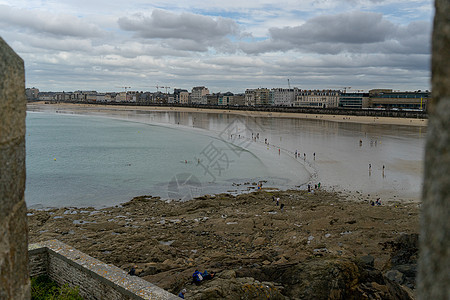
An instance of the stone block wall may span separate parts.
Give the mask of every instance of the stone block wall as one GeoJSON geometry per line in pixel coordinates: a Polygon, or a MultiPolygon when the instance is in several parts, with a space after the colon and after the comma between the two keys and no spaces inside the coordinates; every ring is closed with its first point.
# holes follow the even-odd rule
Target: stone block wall
{"type": "Polygon", "coordinates": [[[25,183],[25,126],[26,106],[24,64],[22,59],[0,37],[0,299],[30,299],[30,285],[28,267],[27,234],[28,234],[26,214],[26,206],[24,197],[25,183]]]}
{"type": "Polygon", "coordinates": [[[108,265],[81,252],[63,243],[55,240],[29,245],[30,270],[31,276],[41,275],[46,273],[49,277],[60,285],[69,284],[69,286],[78,286],[80,289],[80,294],[86,299],[104,299],[117,300],[140,299],[180,299],[174,295],[136,276],[130,276],[124,271],[112,265],[108,265]]]}
{"type": "Polygon", "coordinates": [[[419,271],[417,280],[418,292],[418,299],[423,300],[434,299],[450,300],[450,157],[450,17],[450,0],[435,0],[435,13],[432,43],[432,100],[429,106],[430,115],[425,154],[423,197],[420,232],[419,271]]]}

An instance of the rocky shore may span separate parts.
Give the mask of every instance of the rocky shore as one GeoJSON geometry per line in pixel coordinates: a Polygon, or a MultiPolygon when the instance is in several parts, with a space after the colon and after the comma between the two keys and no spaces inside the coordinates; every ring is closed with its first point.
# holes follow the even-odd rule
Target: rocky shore
{"type": "Polygon", "coordinates": [[[417,243],[419,204],[395,201],[376,206],[370,205],[371,195],[361,195],[359,201],[350,201],[343,193],[318,190],[312,193],[300,190],[284,191],[261,190],[257,192],[235,196],[227,194],[200,197],[187,202],[163,201],[156,197],[146,196],[137,197],[122,205],[103,209],[87,208],[65,208],[42,210],[29,210],[28,214],[30,243],[52,239],[58,239],[94,257],[127,270],[133,265],[137,266],[137,275],[175,294],[185,287],[187,299],[412,299],[415,286],[415,270],[417,255],[417,243]],[[217,272],[216,277],[197,286],[192,284],[192,273],[197,269],[217,272]]]}

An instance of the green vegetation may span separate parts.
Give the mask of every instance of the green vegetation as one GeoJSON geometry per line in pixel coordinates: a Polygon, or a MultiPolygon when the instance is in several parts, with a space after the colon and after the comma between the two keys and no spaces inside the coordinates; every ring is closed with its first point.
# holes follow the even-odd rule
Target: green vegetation
{"type": "Polygon", "coordinates": [[[42,275],[37,277],[31,278],[31,299],[34,300],[84,300],[79,294],[79,288],[77,287],[74,288],[70,287],[66,283],[64,286],[60,287],[46,275],[42,275]]]}

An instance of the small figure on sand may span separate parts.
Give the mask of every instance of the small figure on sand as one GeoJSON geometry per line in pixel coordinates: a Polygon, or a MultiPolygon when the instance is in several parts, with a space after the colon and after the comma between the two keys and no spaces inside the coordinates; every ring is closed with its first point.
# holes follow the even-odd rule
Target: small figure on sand
{"type": "Polygon", "coordinates": [[[278,150],[279,152],[279,156],[280,154],[280,148],[278,150]]]}
{"type": "Polygon", "coordinates": [[[313,160],[315,160],[315,157],[316,155],[314,151],[313,156],[313,160]]]}
{"type": "Polygon", "coordinates": [[[279,205],[280,198],[277,198],[276,201],[276,206],[280,206],[279,205]]]}
{"type": "Polygon", "coordinates": [[[360,138],[359,142],[360,148],[362,145],[362,140],[360,138]]]}
{"type": "Polygon", "coordinates": [[[380,198],[377,198],[375,202],[376,205],[379,206],[381,205],[381,201],[380,198]]]}
{"type": "Polygon", "coordinates": [[[283,202],[280,206],[280,210],[283,211],[284,206],[283,202]]]}
{"type": "Polygon", "coordinates": [[[308,188],[308,192],[311,192],[311,185],[309,183],[307,187],[308,188]]]}
{"type": "Polygon", "coordinates": [[[320,181],[318,184],[318,188],[320,189],[321,185],[320,181]]]}

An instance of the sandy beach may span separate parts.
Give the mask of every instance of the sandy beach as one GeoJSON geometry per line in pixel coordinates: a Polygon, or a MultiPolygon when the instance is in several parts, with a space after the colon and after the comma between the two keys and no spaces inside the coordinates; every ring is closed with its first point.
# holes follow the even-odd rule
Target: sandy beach
{"type": "Polygon", "coordinates": [[[260,117],[288,118],[309,119],[317,119],[329,121],[368,124],[386,124],[397,125],[420,126],[427,126],[429,120],[425,119],[416,119],[400,118],[380,117],[354,116],[333,115],[311,114],[276,112],[243,111],[237,110],[215,109],[205,109],[185,107],[169,107],[147,106],[131,106],[109,105],[80,104],[68,103],[44,104],[44,102],[34,102],[28,104],[28,108],[47,106],[51,108],[63,109],[66,108],[81,110],[86,109],[92,110],[93,108],[99,111],[120,110],[163,111],[196,112],[223,114],[233,114],[245,116],[260,117]]]}

